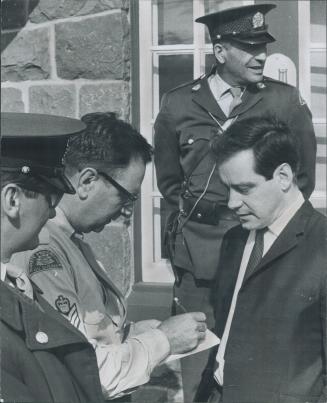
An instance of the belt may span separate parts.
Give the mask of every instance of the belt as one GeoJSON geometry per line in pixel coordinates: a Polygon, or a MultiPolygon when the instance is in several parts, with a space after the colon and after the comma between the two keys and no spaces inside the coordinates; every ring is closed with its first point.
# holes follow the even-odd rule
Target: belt
{"type": "Polygon", "coordinates": [[[180,212],[182,216],[187,217],[189,220],[203,224],[212,225],[218,225],[220,219],[237,221],[237,216],[226,206],[222,205],[217,202],[213,202],[203,199],[197,202],[198,199],[194,197],[189,197],[187,198],[181,198],[181,206],[180,212]],[[192,210],[196,203],[196,206],[192,212],[192,210]],[[192,214],[189,216],[190,212],[192,214]]]}

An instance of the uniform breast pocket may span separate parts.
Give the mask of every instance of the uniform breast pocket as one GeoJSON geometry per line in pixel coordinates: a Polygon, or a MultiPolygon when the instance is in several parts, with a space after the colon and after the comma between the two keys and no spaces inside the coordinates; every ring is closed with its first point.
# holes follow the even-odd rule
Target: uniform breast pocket
{"type": "Polygon", "coordinates": [[[212,166],[213,157],[210,152],[211,143],[218,134],[218,131],[216,127],[200,127],[196,128],[196,127],[182,129],[180,135],[180,144],[181,164],[186,172],[192,171],[194,175],[201,175],[207,172],[209,166],[212,166]]]}

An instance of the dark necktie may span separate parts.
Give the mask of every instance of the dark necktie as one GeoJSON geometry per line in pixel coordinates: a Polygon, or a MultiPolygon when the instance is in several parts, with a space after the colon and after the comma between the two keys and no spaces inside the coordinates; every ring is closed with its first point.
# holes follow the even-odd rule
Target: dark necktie
{"type": "Polygon", "coordinates": [[[263,255],[264,245],[264,235],[267,230],[267,228],[263,228],[263,229],[256,230],[255,238],[255,242],[248,262],[245,274],[245,278],[248,278],[253,272],[261,260],[263,255]]]}
{"type": "Polygon", "coordinates": [[[116,298],[119,300],[118,308],[119,312],[121,306],[123,311],[114,314],[119,314],[123,318],[122,321],[125,321],[126,311],[126,305],[125,300],[121,292],[109,278],[108,276],[100,266],[95,257],[89,245],[81,239],[82,237],[76,233],[71,236],[72,241],[76,244],[82,253],[84,257],[92,269],[94,273],[97,277],[102,287],[104,294],[104,298],[106,301],[107,291],[108,286],[116,298]]]}
{"type": "Polygon", "coordinates": [[[229,110],[229,114],[231,114],[232,110],[236,107],[242,103],[241,94],[242,96],[242,88],[240,87],[231,87],[229,90],[233,97],[233,99],[230,105],[229,110]]]}

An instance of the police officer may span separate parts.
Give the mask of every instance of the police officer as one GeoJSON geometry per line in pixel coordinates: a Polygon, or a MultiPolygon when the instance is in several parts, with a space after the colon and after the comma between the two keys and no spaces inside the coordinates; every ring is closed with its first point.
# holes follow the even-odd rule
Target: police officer
{"type": "MultiPolygon", "coordinates": [[[[212,318],[212,311],[209,302],[209,288],[218,263],[222,237],[226,231],[237,223],[232,213],[227,208],[227,189],[220,181],[214,157],[210,154],[210,145],[213,138],[218,136],[237,120],[239,122],[250,117],[271,114],[286,122],[294,133],[299,137],[301,145],[301,164],[297,180],[300,189],[307,199],[312,192],[315,182],[315,166],[316,144],[310,111],[295,87],[263,76],[263,71],[267,55],[267,44],[275,40],[268,32],[264,15],[276,6],[272,4],[257,4],[229,9],[204,16],[195,20],[208,26],[213,46],[216,64],[209,74],[190,83],[183,84],[165,94],[155,125],[155,161],[158,187],[168,205],[169,211],[166,230],[166,240],[176,278],[174,293],[187,309],[206,312],[208,327],[212,318]]],[[[206,352],[182,360],[182,371],[185,401],[192,401],[199,377],[206,360],[206,352]]]]}
{"type": "Polygon", "coordinates": [[[74,189],[64,174],[61,161],[69,135],[81,132],[85,126],[80,120],[38,114],[5,113],[1,115],[1,275],[0,287],[1,367],[1,382],[0,395],[1,401],[60,402],[102,402],[103,400],[96,359],[93,348],[81,334],[46,303],[42,297],[39,289],[33,287],[25,274],[19,268],[8,263],[12,254],[16,252],[35,248],[38,243],[38,234],[49,217],[54,217],[56,207],[64,193],[75,193],[74,189]]]}

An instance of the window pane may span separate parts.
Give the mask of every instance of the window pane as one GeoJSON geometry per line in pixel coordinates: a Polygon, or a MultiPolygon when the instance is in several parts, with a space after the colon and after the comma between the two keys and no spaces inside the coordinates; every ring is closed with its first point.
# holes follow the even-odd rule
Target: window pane
{"type": "Polygon", "coordinates": [[[315,0],[310,2],[310,9],[311,31],[311,42],[326,42],[326,11],[327,13],[326,4],[326,0],[315,0]]]}
{"type": "Polygon", "coordinates": [[[173,88],[185,82],[192,81],[193,79],[193,55],[187,54],[180,55],[163,55],[159,56],[159,94],[160,100],[164,93],[173,88]]]}
{"type": "Polygon", "coordinates": [[[326,51],[312,51],[311,54],[311,107],[314,118],[326,118],[326,72],[327,74],[326,66],[326,51]]]}
{"type": "Polygon", "coordinates": [[[158,45],[183,44],[193,44],[193,0],[157,0],[158,8],[158,45]]]}

